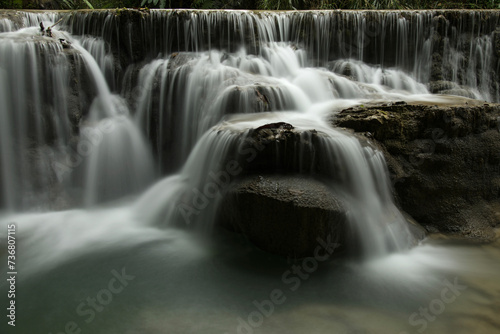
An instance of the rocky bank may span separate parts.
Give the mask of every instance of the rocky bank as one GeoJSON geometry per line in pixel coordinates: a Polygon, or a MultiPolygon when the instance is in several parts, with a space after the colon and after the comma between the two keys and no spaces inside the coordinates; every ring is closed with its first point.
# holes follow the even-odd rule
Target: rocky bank
{"type": "Polygon", "coordinates": [[[332,125],[350,129],[369,138],[380,146],[386,158],[398,204],[430,232],[440,232],[478,241],[488,241],[495,237],[493,228],[500,223],[500,134],[499,130],[500,105],[465,99],[458,99],[440,105],[399,102],[351,108],[341,111],[332,118],[332,125]]]}

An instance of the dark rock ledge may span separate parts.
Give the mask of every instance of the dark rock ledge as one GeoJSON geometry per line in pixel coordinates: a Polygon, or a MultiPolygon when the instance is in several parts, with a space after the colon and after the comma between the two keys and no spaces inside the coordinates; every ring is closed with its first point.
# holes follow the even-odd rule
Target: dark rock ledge
{"type": "Polygon", "coordinates": [[[351,108],[344,110],[332,117],[332,125],[351,129],[368,137],[382,149],[387,161],[397,201],[401,207],[420,223],[430,232],[439,232],[476,241],[489,241],[495,238],[494,228],[500,224],[500,105],[465,99],[457,98],[439,105],[400,102],[351,108]]]}

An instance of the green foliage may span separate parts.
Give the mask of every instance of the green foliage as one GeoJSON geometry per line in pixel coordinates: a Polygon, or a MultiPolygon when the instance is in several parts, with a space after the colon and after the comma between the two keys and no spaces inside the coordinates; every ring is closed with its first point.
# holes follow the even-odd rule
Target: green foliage
{"type": "Polygon", "coordinates": [[[141,7],[144,7],[145,4],[148,4],[149,7],[156,7],[158,6],[160,8],[166,8],[166,0],[143,0],[141,3],[141,7]]]}
{"type": "Polygon", "coordinates": [[[296,0],[259,0],[258,5],[259,9],[264,10],[295,10],[297,6],[298,1],[296,0]]]}
{"type": "Polygon", "coordinates": [[[217,8],[216,3],[215,1],[211,0],[194,0],[191,5],[192,8],[199,9],[210,9],[217,8]]]}
{"type": "Polygon", "coordinates": [[[500,9],[500,0],[491,0],[489,4],[489,8],[494,9],[500,9]]]}
{"type": "Polygon", "coordinates": [[[0,8],[4,8],[19,9],[23,7],[22,4],[22,0],[0,0],[0,8]]]}
{"type": "Polygon", "coordinates": [[[94,8],[128,8],[139,7],[140,1],[138,0],[103,0],[99,1],[93,0],[91,1],[94,6],[94,8]]]}
{"type": "Polygon", "coordinates": [[[94,9],[94,6],[87,0],[58,0],[58,1],[61,5],[61,7],[74,10],[75,9],[81,9],[83,8],[94,9]]]}
{"type": "Polygon", "coordinates": [[[465,2],[458,0],[411,0],[407,1],[403,0],[335,0],[331,1],[317,0],[301,0],[301,9],[444,9],[449,8],[478,9],[500,9],[500,0],[477,0],[465,2]]]}

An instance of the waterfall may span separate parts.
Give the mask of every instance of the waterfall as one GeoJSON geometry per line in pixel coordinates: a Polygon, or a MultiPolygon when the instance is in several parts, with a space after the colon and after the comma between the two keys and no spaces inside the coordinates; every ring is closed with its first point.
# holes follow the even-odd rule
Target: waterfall
{"type": "Polygon", "coordinates": [[[101,71],[106,79],[107,84],[110,90],[114,92],[116,85],[115,80],[115,76],[116,68],[114,58],[110,50],[110,46],[102,38],[92,37],[88,37],[84,36],[80,42],[83,48],[89,52],[98,64],[101,71]]]}
{"type": "Polygon", "coordinates": [[[8,32],[12,31],[16,29],[16,27],[14,23],[8,19],[0,19],[0,32],[8,32]]]}
{"type": "MultiPolygon", "coordinates": [[[[279,113],[264,113],[259,116],[238,117],[214,127],[200,139],[179,174],[168,178],[158,183],[143,195],[136,204],[135,212],[139,219],[153,225],[168,226],[189,226],[206,231],[211,229],[217,212],[217,208],[228,184],[218,184],[217,189],[207,189],[208,184],[214,185],[215,175],[219,175],[230,160],[238,162],[238,166],[244,166],[246,157],[242,145],[246,139],[246,135],[242,136],[244,129],[257,127],[280,120],[291,121],[302,130],[316,130],[324,134],[316,148],[307,140],[297,149],[296,156],[292,158],[299,165],[298,170],[304,175],[312,175],[316,163],[326,166],[330,169],[324,172],[329,177],[327,183],[348,205],[348,223],[352,233],[361,237],[361,252],[367,258],[377,257],[396,250],[403,251],[415,242],[406,224],[406,220],[393,203],[385,162],[381,153],[369,147],[364,147],[354,137],[329,127],[321,118],[310,113],[298,115],[295,113],[281,112],[279,113]],[[185,211],[183,207],[195,202],[203,192],[209,200],[194,213],[185,211]],[[317,160],[306,161],[302,159],[303,152],[314,151],[317,160]]],[[[237,180],[240,176],[236,175],[231,181],[237,180]]],[[[224,183],[230,180],[218,181],[224,183]]]]}
{"type": "Polygon", "coordinates": [[[169,55],[175,52],[199,52],[211,50],[223,50],[234,53],[244,46],[249,54],[258,55],[269,42],[286,42],[305,50],[311,65],[328,67],[329,62],[343,60],[359,62],[388,69],[393,68],[404,71],[425,85],[435,82],[449,81],[457,85],[455,90],[443,89],[447,93],[469,96],[494,102],[500,101],[497,78],[500,64],[495,48],[499,34],[497,27],[500,15],[497,11],[435,11],[429,10],[413,11],[340,11],[272,12],[229,11],[155,10],[146,12],[116,13],[109,11],[100,11],[88,13],[77,13],[66,20],[73,34],[101,36],[122,56],[134,62],[155,58],[160,54],[169,55]],[[100,22],[96,26],[90,22],[100,22]]]}
{"type": "MultiPolygon", "coordinates": [[[[10,209],[57,206],[58,200],[66,201],[68,193],[75,192],[83,194],[75,196],[74,201],[90,204],[119,197],[141,189],[149,184],[155,175],[150,151],[140,130],[134,123],[122,98],[112,94],[104,77],[111,55],[102,50],[95,54],[101,56],[101,68],[94,57],[72,37],[63,31],[53,30],[54,37],[41,36],[39,28],[32,27],[13,32],[3,33],[0,40],[2,101],[1,164],[2,185],[0,199],[4,207],[10,209]],[[72,44],[72,50],[65,51],[58,38],[63,38],[72,44]],[[127,184],[122,181],[129,178],[127,184]]],[[[48,16],[31,14],[26,21],[36,25],[38,21],[46,20],[48,16]]],[[[42,21],[48,26],[54,22],[42,21]]],[[[84,45],[92,45],[85,39],[84,45]]],[[[55,20],[55,14],[48,17],[55,20]]]]}
{"type": "MultiPolygon", "coordinates": [[[[404,250],[412,242],[405,220],[393,202],[385,162],[380,152],[362,144],[355,138],[327,125],[327,119],[342,108],[379,100],[388,101],[413,100],[440,101],[432,92],[466,95],[498,102],[498,60],[494,46],[498,14],[482,12],[457,15],[430,11],[412,12],[282,12],[150,10],[145,11],[100,11],[65,13],[19,13],[17,22],[2,18],[0,38],[0,144],[1,206],[11,210],[63,209],[82,206],[91,207],[129,196],[140,196],[133,208],[138,218],[152,225],[170,226],[178,224],[180,205],[194,196],[192,190],[204,187],[210,172],[216,172],[223,161],[235,155],[248,130],[272,122],[288,122],[301,131],[320,131],[323,137],[314,147],[329,172],[323,175],[348,205],[349,224],[363,240],[364,254],[381,255],[395,249],[404,250]],[[63,18],[53,30],[54,37],[41,36],[39,23],[49,26],[63,18]],[[155,185],[140,195],[144,188],[156,181],[155,185]],[[157,171],[167,178],[159,181],[157,171]]],[[[209,230],[214,223],[220,193],[195,220],[195,225],[209,230]]],[[[310,175],[312,171],[301,167],[300,172],[310,175]]],[[[299,151],[293,160],[301,161],[299,151]]]]}
{"type": "MultiPolygon", "coordinates": [[[[156,225],[183,225],[186,214],[181,212],[183,203],[189,203],[202,192],[210,181],[210,174],[219,174],[223,165],[232,158],[238,160],[240,143],[245,141],[245,130],[280,121],[289,122],[303,131],[318,130],[326,136],[317,147],[307,149],[316,151],[322,162],[309,162],[325,164],[330,186],[340,192],[350,206],[348,218],[355,234],[363,237],[364,255],[377,256],[396,249],[403,250],[413,243],[405,219],[393,203],[385,163],[382,154],[362,145],[351,136],[330,128],[324,120],[331,111],[342,106],[357,104],[352,99],[399,99],[415,94],[425,94],[428,90],[409,76],[393,70],[386,73],[367,65],[359,67],[359,82],[322,69],[306,68],[302,50],[295,51],[290,45],[273,43],[262,47],[262,56],[256,59],[242,51],[232,54],[212,51],[194,54],[177,54],[173,59],[155,60],[139,72],[139,84],[146,88],[139,102],[138,116],[147,124],[154,124],[156,131],[166,131],[164,121],[155,124],[149,120],[176,117],[175,128],[181,135],[177,142],[182,141],[182,151],[190,153],[179,174],[161,181],[140,198],[136,208],[140,219],[156,225]],[[261,104],[265,101],[274,101],[270,114],[261,104]],[[249,115],[245,117],[235,116],[229,120],[223,116],[236,113],[249,115]],[[274,90],[258,89],[271,85],[275,86],[274,90]],[[176,116],[170,115],[173,105],[176,116]],[[161,96],[160,100],[153,101],[155,96],[161,96]],[[386,86],[381,79],[385,75],[386,86]],[[188,145],[197,142],[194,148],[188,145]]],[[[189,219],[189,223],[203,229],[211,229],[223,190],[222,186],[199,214],[189,219]]],[[[299,149],[293,160],[299,161],[303,149],[299,149]]],[[[311,170],[302,167],[300,173],[311,174],[311,170]]]]}
{"type": "Polygon", "coordinates": [[[37,28],[27,28],[17,32],[2,33],[0,41],[0,88],[2,96],[0,103],[1,108],[2,130],[0,134],[2,167],[0,171],[2,176],[2,190],[0,197],[3,206],[11,208],[22,207],[25,201],[28,206],[33,204],[35,193],[48,199],[51,195],[51,186],[54,176],[50,168],[51,158],[47,153],[51,147],[57,149],[69,141],[72,131],[68,102],[71,93],[69,79],[70,66],[67,58],[62,53],[62,46],[58,43],[43,39],[35,40],[31,37],[37,34],[37,28]]]}

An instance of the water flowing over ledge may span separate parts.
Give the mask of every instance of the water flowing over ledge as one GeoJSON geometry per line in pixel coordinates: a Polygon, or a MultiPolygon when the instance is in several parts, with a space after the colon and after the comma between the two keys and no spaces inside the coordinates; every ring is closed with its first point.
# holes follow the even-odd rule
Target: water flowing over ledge
{"type": "MultiPolygon", "coordinates": [[[[371,100],[395,100],[415,99],[438,101],[430,92],[460,95],[491,101],[498,101],[498,11],[336,11],[282,12],[155,10],[111,10],[106,11],[48,12],[2,12],[0,49],[2,56],[3,127],[2,139],[2,204],[8,208],[26,208],[56,202],[54,198],[71,198],[72,205],[93,205],[138,192],[156,179],[153,163],[161,174],[171,173],[191,161],[198,141],[207,139],[205,134],[230,114],[241,113],[281,112],[282,119],[296,119],[283,111],[305,112],[310,119],[308,130],[321,127],[323,117],[345,103],[361,104],[371,100]],[[54,30],[53,37],[40,36],[39,22],[48,26],[63,19],[54,30]],[[15,82],[15,94],[8,87],[15,82]],[[15,166],[23,166],[18,174],[15,166]]],[[[374,177],[383,184],[386,175],[374,177]]]]}
{"type": "Polygon", "coordinates": [[[307,51],[309,61],[313,64],[325,66],[330,62],[342,59],[358,60],[370,64],[403,69],[425,84],[431,81],[449,81],[458,85],[455,89],[465,86],[471,89],[473,97],[493,101],[499,101],[497,76],[499,72],[499,10],[461,11],[457,10],[439,11],[430,10],[416,11],[317,11],[295,12],[209,11],[181,10],[105,10],[99,11],[55,12],[40,14],[22,12],[16,15],[17,21],[2,20],[0,31],[36,24],[41,17],[51,18],[64,17],[63,23],[72,34],[98,36],[111,46],[122,65],[153,58],[160,54],[166,55],[181,51],[205,51],[213,49],[235,52],[244,46],[249,53],[258,54],[262,45],[271,42],[289,42],[307,51]]]}
{"type": "MultiPolygon", "coordinates": [[[[498,11],[362,11],[274,12],[166,10],[112,10],[106,11],[48,12],[2,12],[0,50],[2,54],[2,106],[5,129],[2,133],[2,204],[8,208],[27,208],[39,205],[59,206],[92,205],[140,192],[156,178],[156,172],[167,174],[174,172],[191,160],[198,141],[229,115],[280,111],[281,119],[296,119],[283,111],[305,112],[310,119],[307,129],[322,127],[322,119],[335,109],[376,100],[394,101],[411,99],[437,101],[441,99],[428,93],[442,93],[468,96],[489,101],[498,100],[498,11]],[[60,20],[53,37],[41,36],[38,23],[48,26],[60,20]],[[8,87],[15,82],[15,94],[8,87]]],[[[374,175],[380,183],[387,177],[374,175]]]]}

